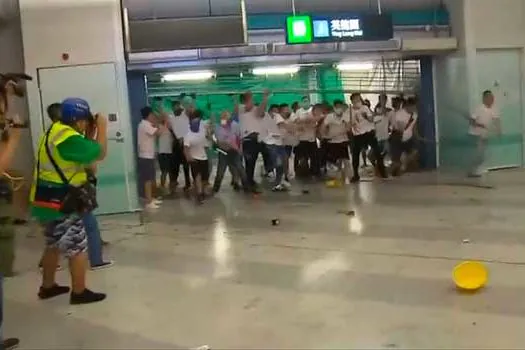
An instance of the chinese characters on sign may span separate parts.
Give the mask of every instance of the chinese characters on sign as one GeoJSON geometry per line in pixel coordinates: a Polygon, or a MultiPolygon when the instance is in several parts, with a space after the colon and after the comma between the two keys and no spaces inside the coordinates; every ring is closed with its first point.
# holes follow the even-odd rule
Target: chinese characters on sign
{"type": "Polygon", "coordinates": [[[330,32],[332,37],[343,38],[347,38],[362,37],[364,33],[361,27],[360,19],[332,19],[330,23],[330,32]]]}

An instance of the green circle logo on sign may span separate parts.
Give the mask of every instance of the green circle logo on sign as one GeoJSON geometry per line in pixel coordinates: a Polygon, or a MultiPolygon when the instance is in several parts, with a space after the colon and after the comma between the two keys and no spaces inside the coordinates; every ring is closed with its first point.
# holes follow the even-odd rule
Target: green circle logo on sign
{"type": "Polygon", "coordinates": [[[287,44],[305,44],[312,43],[313,39],[312,20],[310,16],[306,15],[302,15],[300,16],[291,16],[287,17],[286,21],[287,27],[287,44]]]}

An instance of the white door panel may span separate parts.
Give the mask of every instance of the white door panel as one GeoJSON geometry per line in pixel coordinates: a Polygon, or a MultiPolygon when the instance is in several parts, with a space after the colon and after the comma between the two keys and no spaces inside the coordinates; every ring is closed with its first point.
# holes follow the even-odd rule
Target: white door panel
{"type": "Polygon", "coordinates": [[[69,97],[79,97],[85,99],[89,103],[93,113],[101,113],[109,117],[108,130],[108,150],[106,159],[99,164],[97,176],[99,181],[98,189],[99,213],[107,214],[127,212],[136,208],[137,203],[133,203],[136,197],[136,188],[134,172],[134,165],[128,160],[132,158],[126,153],[132,150],[131,143],[132,137],[125,132],[129,130],[129,116],[119,115],[119,97],[115,65],[111,63],[75,66],[39,69],[38,75],[43,115],[45,119],[43,125],[47,128],[50,123],[46,115],[47,106],[53,103],[61,101],[69,97]]]}

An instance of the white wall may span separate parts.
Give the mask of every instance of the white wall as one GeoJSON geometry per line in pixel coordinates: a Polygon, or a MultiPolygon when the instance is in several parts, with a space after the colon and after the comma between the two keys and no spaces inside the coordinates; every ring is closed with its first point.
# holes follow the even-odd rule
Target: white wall
{"type": "MultiPolygon", "coordinates": [[[[129,116],[129,109],[123,39],[121,21],[120,5],[118,0],[19,0],[22,26],[22,31],[26,72],[36,77],[38,68],[113,62],[117,65],[120,100],[126,102],[121,104],[119,114],[125,116],[129,116]],[[63,53],[69,54],[69,60],[65,61],[61,58],[63,53]]],[[[37,142],[43,130],[42,116],[40,98],[37,82],[28,85],[28,98],[32,124],[31,129],[33,144],[37,142]]]]}
{"type": "MultiPolygon", "coordinates": [[[[19,8],[17,0],[0,0],[0,46],[2,53],[0,56],[0,72],[24,72],[24,65],[22,39],[20,24],[19,8]]],[[[16,152],[13,162],[12,168],[23,172],[26,176],[31,174],[33,163],[33,155],[32,144],[29,130],[22,132],[24,133],[16,152]]],[[[16,99],[10,107],[10,113],[18,113],[25,121],[29,117],[27,101],[24,97],[24,99],[16,99]]]]}
{"type": "Polygon", "coordinates": [[[464,53],[467,44],[465,40],[466,36],[465,34],[466,28],[466,24],[464,20],[465,16],[465,4],[464,0],[445,0],[445,4],[447,8],[449,13],[450,23],[452,30],[452,36],[458,39],[459,53],[464,53]]]}
{"type": "Polygon", "coordinates": [[[467,0],[470,11],[470,16],[471,30],[473,35],[476,48],[481,49],[508,48],[525,47],[525,1],[521,0],[467,0]]]}

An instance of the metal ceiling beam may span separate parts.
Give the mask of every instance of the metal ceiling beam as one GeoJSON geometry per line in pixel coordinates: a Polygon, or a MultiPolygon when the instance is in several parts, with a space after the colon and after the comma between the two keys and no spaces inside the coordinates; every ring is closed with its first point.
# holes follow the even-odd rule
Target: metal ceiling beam
{"type": "MultiPolygon", "coordinates": [[[[435,9],[441,7],[441,0],[376,0],[379,6],[375,9],[369,5],[375,0],[250,0],[246,0],[246,9],[248,14],[256,14],[316,12],[344,12],[377,10],[383,12],[398,10],[408,10],[435,9]]],[[[123,0],[123,6],[129,8],[130,19],[171,18],[178,18],[199,17],[213,15],[223,16],[238,13],[239,0],[169,0],[123,0]]]]}

